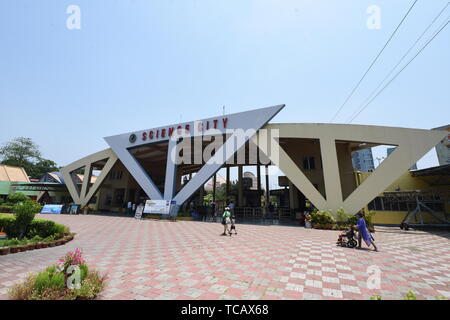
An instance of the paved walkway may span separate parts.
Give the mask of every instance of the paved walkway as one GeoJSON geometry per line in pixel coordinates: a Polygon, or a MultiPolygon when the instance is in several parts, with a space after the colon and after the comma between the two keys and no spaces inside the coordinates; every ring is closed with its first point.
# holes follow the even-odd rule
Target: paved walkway
{"type": "MultiPolygon", "coordinates": [[[[48,216],[55,221],[69,225],[72,231],[78,233],[74,240],[63,246],[0,256],[0,299],[7,299],[7,289],[32,271],[39,271],[52,264],[67,251],[81,247],[90,266],[108,274],[108,284],[102,298],[107,299],[368,299],[374,295],[380,295],[385,299],[402,298],[408,290],[413,290],[418,299],[433,299],[437,296],[450,297],[450,232],[440,232],[402,231],[397,228],[377,228],[375,235],[380,252],[341,248],[334,245],[339,232],[333,231],[308,230],[300,227],[246,225],[237,225],[239,235],[230,237],[221,237],[221,224],[200,222],[139,221],[131,218],[94,216],[48,216]],[[371,268],[378,268],[381,272],[380,289],[369,289],[367,283],[371,268]]],[[[376,285],[376,281],[369,281],[369,285],[376,285]]]]}

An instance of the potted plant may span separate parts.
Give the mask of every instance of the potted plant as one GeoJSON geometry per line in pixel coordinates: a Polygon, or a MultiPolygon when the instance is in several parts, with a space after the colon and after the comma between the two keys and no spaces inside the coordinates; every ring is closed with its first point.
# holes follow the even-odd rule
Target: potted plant
{"type": "Polygon", "coordinates": [[[22,252],[27,251],[28,249],[28,245],[26,244],[20,244],[19,246],[18,244],[19,251],[22,252]]]}
{"type": "Polygon", "coordinates": [[[18,253],[20,250],[18,245],[14,245],[10,247],[10,253],[18,253]]]}
{"type": "Polygon", "coordinates": [[[10,248],[8,247],[0,247],[0,255],[5,255],[9,253],[10,252],[10,248]]]}
{"type": "Polygon", "coordinates": [[[56,246],[56,241],[52,239],[53,240],[51,240],[47,242],[48,246],[48,247],[52,247],[56,246]]]}
{"type": "Polygon", "coordinates": [[[308,213],[309,214],[305,214],[305,228],[312,228],[312,226],[311,222],[312,218],[310,214],[308,213]]]}

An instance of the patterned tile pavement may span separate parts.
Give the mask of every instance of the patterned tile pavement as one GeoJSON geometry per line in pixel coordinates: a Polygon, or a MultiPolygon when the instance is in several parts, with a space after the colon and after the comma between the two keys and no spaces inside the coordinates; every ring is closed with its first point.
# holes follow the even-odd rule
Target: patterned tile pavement
{"type": "Polygon", "coordinates": [[[375,236],[380,252],[342,248],[334,245],[339,231],[310,230],[299,227],[248,225],[237,225],[238,235],[221,237],[222,226],[218,223],[181,221],[177,222],[145,220],[141,221],[125,217],[95,216],[69,216],[63,215],[47,217],[67,225],[78,234],[74,240],[63,246],[0,256],[0,299],[8,299],[7,291],[15,282],[20,281],[30,272],[38,271],[55,262],[68,251],[81,247],[89,264],[108,275],[107,287],[101,299],[330,299],[368,299],[374,295],[380,295],[385,299],[398,299],[403,297],[408,290],[413,290],[418,299],[433,299],[437,296],[450,297],[450,232],[403,231],[396,228],[378,227],[375,236]],[[378,289],[367,288],[368,279],[372,274],[373,268],[379,268],[381,275],[378,289]]]}

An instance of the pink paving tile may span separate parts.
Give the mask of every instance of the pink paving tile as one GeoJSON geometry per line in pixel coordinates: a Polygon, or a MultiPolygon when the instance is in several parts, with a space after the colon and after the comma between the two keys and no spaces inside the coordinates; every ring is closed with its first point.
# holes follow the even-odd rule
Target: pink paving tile
{"type": "MultiPolygon", "coordinates": [[[[377,253],[336,247],[334,243],[339,232],[277,226],[239,225],[239,237],[220,237],[221,227],[218,223],[141,221],[123,217],[91,216],[71,216],[61,215],[48,218],[67,225],[78,234],[74,241],[66,245],[0,257],[0,270],[12,270],[0,279],[0,290],[12,281],[18,279],[18,274],[33,270],[38,271],[53,263],[66,252],[77,247],[83,248],[89,265],[105,269],[110,276],[104,299],[156,299],[160,297],[174,297],[178,299],[192,299],[184,293],[189,289],[202,291],[196,299],[219,299],[223,297],[257,297],[261,299],[309,299],[314,298],[337,299],[341,291],[341,299],[364,299],[374,295],[382,294],[380,290],[366,289],[367,267],[374,264],[382,269],[382,291],[393,296],[404,296],[403,288],[412,288],[419,298],[442,295],[439,291],[450,292],[450,280],[446,273],[450,260],[448,249],[450,232],[442,232],[402,231],[397,228],[377,228],[376,239],[381,251],[377,253]],[[306,285],[306,280],[321,281],[322,288],[306,285]],[[223,293],[208,291],[214,284],[226,289],[223,293]],[[232,288],[238,282],[248,282],[245,287],[232,288]],[[269,288],[281,290],[275,295],[267,294],[269,288]],[[326,278],[338,279],[340,283],[326,282],[326,278]],[[154,287],[160,284],[169,285],[165,290],[154,287]],[[346,292],[341,285],[347,289],[360,292],[346,292]],[[287,286],[296,290],[285,290],[287,286]],[[324,296],[324,288],[326,294],[338,296],[324,296]],[[222,251],[225,243],[227,252],[222,251]],[[299,274],[306,274],[304,280],[299,274]]],[[[2,294],[0,299],[8,299],[7,295],[2,294]]]]}

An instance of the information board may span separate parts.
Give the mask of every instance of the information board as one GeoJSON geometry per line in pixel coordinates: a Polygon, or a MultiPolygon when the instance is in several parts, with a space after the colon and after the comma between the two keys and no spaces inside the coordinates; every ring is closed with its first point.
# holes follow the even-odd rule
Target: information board
{"type": "Polygon", "coordinates": [[[45,204],[47,205],[44,205],[40,213],[43,214],[60,214],[62,210],[63,206],[64,205],[45,204]]]}
{"type": "Polygon", "coordinates": [[[147,200],[145,204],[144,211],[143,210],[144,213],[157,214],[170,214],[171,202],[170,200],[147,200]]]}
{"type": "Polygon", "coordinates": [[[135,214],[135,218],[137,219],[141,219],[142,217],[143,212],[144,210],[144,206],[140,204],[140,205],[137,206],[135,214]]]}

